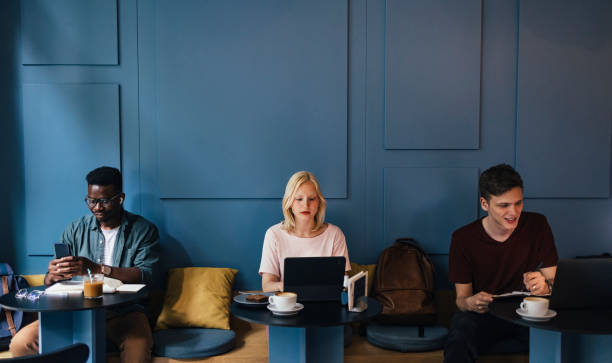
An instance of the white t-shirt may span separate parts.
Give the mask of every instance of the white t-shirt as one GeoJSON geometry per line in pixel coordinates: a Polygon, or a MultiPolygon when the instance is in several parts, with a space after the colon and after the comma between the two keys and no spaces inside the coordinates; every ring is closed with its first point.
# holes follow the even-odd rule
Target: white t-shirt
{"type": "Polygon", "coordinates": [[[319,257],[344,256],[346,260],[345,272],[351,270],[347,247],[345,237],[341,230],[336,226],[328,223],[328,227],[324,232],[317,236],[309,238],[299,237],[293,235],[281,228],[282,222],[271,227],[267,230],[265,235],[259,274],[268,273],[279,276],[281,281],[284,281],[284,259],[287,257],[319,257]]]}
{"type": "Polygon", "coordinates": [[[113,253],[117,235],[119,230],[119,226],[115,228],[110,230],[101,229],[102,232],[105,238],[104,255],[104,265],[112,266],[113,258],[113,253]]]}

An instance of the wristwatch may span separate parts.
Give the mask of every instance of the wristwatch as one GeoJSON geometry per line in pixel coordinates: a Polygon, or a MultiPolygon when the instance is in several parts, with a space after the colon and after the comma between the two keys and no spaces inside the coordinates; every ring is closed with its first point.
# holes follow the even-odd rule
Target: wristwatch
{"type": "Polygon", "coordinates": [[[550,280],[546,279],[545,280],[549,290],[549,294],[552,294],[553,287],[553,283],[550,280]]]}
{"type": "Polygon", "coordinates": [[[101,271],[104,275],[109,276],[110,276],[112,270],[110,266],[105,265],[101,265],[101,271]]]}

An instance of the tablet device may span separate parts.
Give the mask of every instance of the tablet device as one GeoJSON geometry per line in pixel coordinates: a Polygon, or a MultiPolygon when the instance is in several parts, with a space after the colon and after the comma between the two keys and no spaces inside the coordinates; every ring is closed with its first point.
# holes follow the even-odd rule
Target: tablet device
{"type": "Polygon", "coordinates": [[[340,302],[343,285],[345,266],[345,258],[341,256],[339,257],[289,257],[284,259],[284,291],[288,291],[295,292],[298,296],[298,301],[302,302],[307,301],[335,301],[340,302]]]}
{"type": "Polygon", "coordinates": [[[54,246],[55,258],[58,259],[63,257],[70,256],[70,249],[69,245],[62,243],[55,243],[54,246]]]}

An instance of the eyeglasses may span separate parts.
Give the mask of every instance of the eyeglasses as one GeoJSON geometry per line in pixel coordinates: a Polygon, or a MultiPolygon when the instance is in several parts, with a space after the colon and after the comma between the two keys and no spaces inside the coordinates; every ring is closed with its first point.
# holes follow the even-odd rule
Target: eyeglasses
{"type": "Polygon", "coordinates": [[[26,298],[31,301],[37,301],[40,297],[40,296],[44,294],[44,291],[38,290],[33,290],[28,293],[28,289],[27,288],[23,288],[19,290],[18,290],[16,294],[15,295],[16,298],[21,299],[26,298]]]}
{"type": "Polygon", "coordinates": [[[85,203],[91,208],[95,207],[99,202],[103,207],[108,207],[114,199],[115,199],[121,195],[121,193],[118,193],[118,194],[109,199],[101,198],[102,199],[97,199],[86,197],[84,199],[85,203]]]}

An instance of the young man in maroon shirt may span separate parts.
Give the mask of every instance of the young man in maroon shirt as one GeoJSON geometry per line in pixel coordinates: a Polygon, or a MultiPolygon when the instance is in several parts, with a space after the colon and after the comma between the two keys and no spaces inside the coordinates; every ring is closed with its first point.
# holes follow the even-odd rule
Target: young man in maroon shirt
{"type": "Polygon", "coordinates": [[[523,183],[519,174],[510,165],[502,164],[490,168],[481,174],[479,181],[480,201],[481,208],[489,214],[485,217],[462,227],[453,233],[449,255],[449,279],[455,284],[457,296],[456,304],[460,311],[454,315],[445,348],[445,362],[475,362],[478,357],[496,342],[513,336],[527,344],[529,329],[500,320],[488,313],[488,306],[493,300],[493,295],[525,289],[538,296],[551,293],[558,257],[551,229],[545,217],[539,213],[523,212],[523,183]]]}

